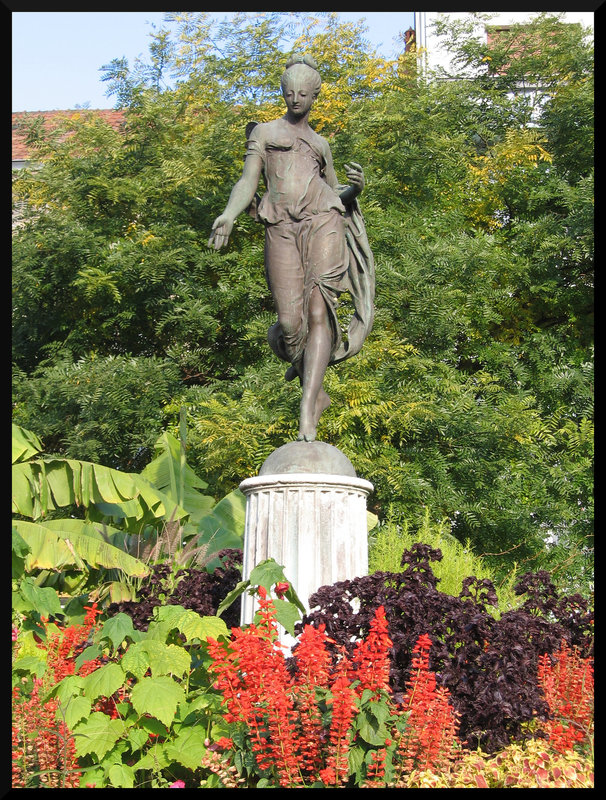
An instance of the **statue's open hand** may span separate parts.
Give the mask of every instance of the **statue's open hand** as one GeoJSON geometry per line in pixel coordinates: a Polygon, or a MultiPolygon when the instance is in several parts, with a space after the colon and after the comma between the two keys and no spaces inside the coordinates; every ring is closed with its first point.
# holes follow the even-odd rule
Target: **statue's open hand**
{"type": "Polygon", "coordinates": [[[363,170],[361,166],[353,161],[349,164],[345,164],[344,167],[348,181],[357,194],[361,193],[365,185],[365,180],[363,170]]]}
{"type": "Polygon", "coordinates": [[[214,221],[210,237],[208,241],[208,246],[213,247],[217,250],[226,245],[233,228],[234,221],[229,216],[222,214],[214,221]]]}

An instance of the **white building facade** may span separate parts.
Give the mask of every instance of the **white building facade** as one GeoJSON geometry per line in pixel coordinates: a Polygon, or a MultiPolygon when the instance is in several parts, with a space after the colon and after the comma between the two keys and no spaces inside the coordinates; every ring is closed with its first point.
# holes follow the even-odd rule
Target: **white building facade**
{"type": "MultiPolygon", "coordinates": [[[[422,64],[424,71],[442,68],[449,72],[451,67],[449,54],[443,47],[433,28],[433,24],[437,18],[460,19],[467,17],[470,12],[434,12],[420,11],[414,13],[415,20],[414,24],[417,49],[422,49],[422,64]]],[[[487,24],[491,26],[502,26],[528,23],[541,12],[529,12],[489,12],[491,17],[487,24]]],[[[594,12],[562,12],[562,21],[566,23],[579,23],[593,32],[594,26],[594,12]]],[[[479,38],[486,37],[486,29],[478,25],[477,34],[479,38]]]]}

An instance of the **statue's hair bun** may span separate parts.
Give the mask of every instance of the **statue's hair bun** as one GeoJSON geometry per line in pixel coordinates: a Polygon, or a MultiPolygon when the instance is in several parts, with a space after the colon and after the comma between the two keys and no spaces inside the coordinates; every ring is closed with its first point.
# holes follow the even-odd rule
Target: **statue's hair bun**
{"type": "Polygon", "coordinates": [[[296,64],[300,63],[305,64],[313,69],[317,71],[318,69],[317,64],[313,58],[313,57],[307,54],[302,55],[300,54],[294,54],[289,57],[286,63],[286,69],[296,64]]]}

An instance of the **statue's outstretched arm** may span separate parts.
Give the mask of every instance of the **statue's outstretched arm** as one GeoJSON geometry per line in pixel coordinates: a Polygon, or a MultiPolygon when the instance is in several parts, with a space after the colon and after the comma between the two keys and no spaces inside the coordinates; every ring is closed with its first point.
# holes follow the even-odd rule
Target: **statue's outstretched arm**
{"type": "Polygon", "coordinates": [[[249,154],[245,160],[242,175],[233,188],[227,205],[223,213],[215,219],[208,245],[218,249],[227,244],[235,219],[249,207],[255,195],[258,185],[262,167],[262,158],[256,154],[249,154]]]}

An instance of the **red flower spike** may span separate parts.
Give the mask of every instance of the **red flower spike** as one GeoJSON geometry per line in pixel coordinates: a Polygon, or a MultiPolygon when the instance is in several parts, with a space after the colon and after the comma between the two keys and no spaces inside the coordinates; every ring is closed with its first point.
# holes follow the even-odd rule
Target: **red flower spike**
{"type": "Polygon", "coordinates": [[[214,661],[210,669],[217,677],[215,686],[223,695],[223,701],[227,710],[223,717],[229,722],[245,722],[250,730],[252,748],[259,768],[263,770],[275,767],[280,785],[284,787],[300,785],[302,781],[297,764],[297,737],[294,723],[295,713],[290,691],[291,682],[277,638],[277,626],[274,606],[263,587],[259,587],[260,622],[258,626],[251,625],[244,629],[234,628],[229,648],[209,639],[208,651],[214,661]]]}
{"type": "Polygon", "coordinates": [[[351,723],[357,708],[355,701],[356,693],[351,687],[347,674],[348,663],[344,660],[338,665],[335,679],[331,686],[332,697],[326,703],[332,705],[332,717],[329,735],[329,743],[327,762],[327,767],[319,773],[320,777],[325,784],[337,786],[345,781],[348,776],[348,753],[351,742],[351,723]]]}
{"type": "Polygon", "coordinates": [[[563,641],[560,649],[552,658],[546,654],[539,658],[538,673],[538,680],[549,706],[553,718],[542,724],[554,749],[561,753],[573,750],[575,744],[588,740],[593,734],[593,702],[594,688],[593,669],[589,659],[583,659],[563,641]]]}
{"type": "Polygon", "coordinates": [[[438,771],[445,771],[456,757],[458,746],[458,716],[449,702],[449,693],[446,688],[438,687],[434,673],[429,670],[429,652],[431,645],[431,638],[424,633],[417,641],[412,652],[418,654],[412,660],[414,672],[408,684],[403,703],[404,709],[410,712],[405,730],[399,742],[400,770],[407,773],[414,769],[438,771]]]}
{"type": "Polygon", "coordinates": [[[352,679],[358,678],[359,682],[356,692],[360,697],[366,689],[371,690],[378,699],[381,690],[389,691],[389,674],[390,668],[389,651],[393,643],[388,635],[388,625],[385,613],[384,607],[380,606],[376,611],[370,626],[370,631],[366,639],[358,642],[354,651],[353,660],[354,669],[351,674],[352,679]]]}

